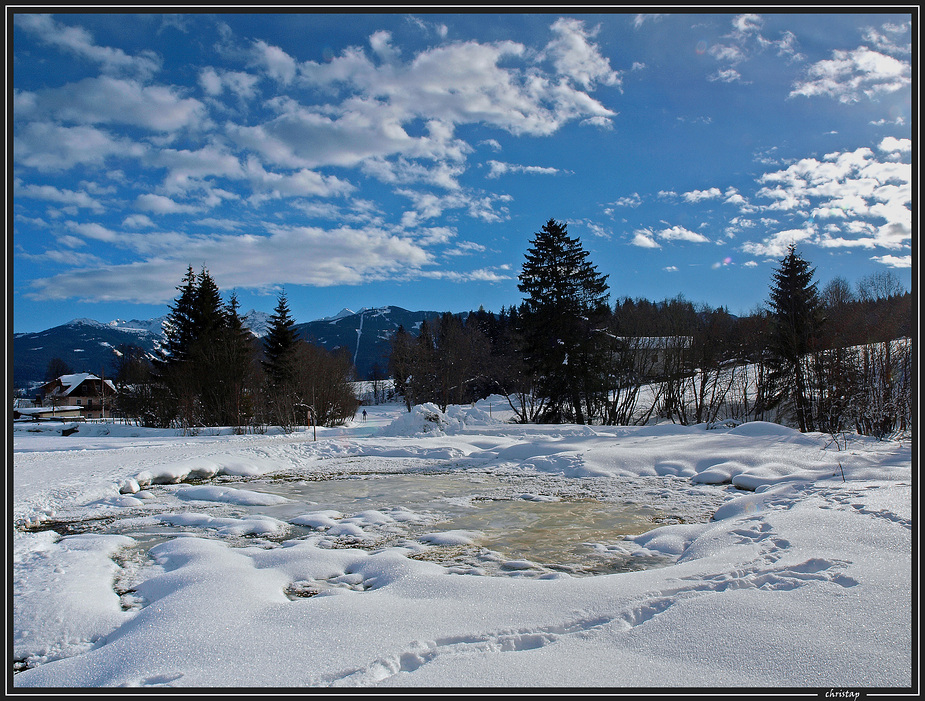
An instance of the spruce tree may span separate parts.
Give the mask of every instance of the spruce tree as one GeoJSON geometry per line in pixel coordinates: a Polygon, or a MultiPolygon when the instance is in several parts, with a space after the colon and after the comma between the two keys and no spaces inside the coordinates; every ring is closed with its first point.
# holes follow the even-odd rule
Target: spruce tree
{"type": "Polygon", "coordinates": [[[295,405],[300,401],[296,394],[296,356],[299,340],[294,321],[291,316],[286,295],[282,293],[278,298],[278,302],[270,319],[269,329],[264,339],[264,351],[265,359],[261,362],[267,377],[268,400],[273,418],[283,427],[291,426],[295,421],[295,405]]]}
{"type": "Polygon", "coordinates": [[[225,369],[219,349],[227,322],[218,286],[205,267],[197,276],[190,265],[181,285],[177,288],[180,293],[172,306],[164,327],[164,341],[154,365],[160,391],[156,393],[160,405],[157,413],[164,423],[178,419],[185,428],[204,425],[216,425],[221,419],[220,403],[217,398],[224,376],[225,369]]]}
{"type": "Polygon", "coordinates": [[[817,334],[823,321],[816,285],[813,281],[815,271],[796,251],[795,245],[791,245],[774,274],[770,297],[771,322],[769,345],[771,372],[769,376],[772,401],[792,410],[800,430],[804,432],[816,430],[810,401],[811,383],[808,368],[810,354],[817,350],[817,334]]]}
{"type": "Polygon", "coordinates": [[[566,225],[550,219],[535,236],[526,254],[518,288],[525,295],[519,321],[519,328],[526,365],[534,375],[537,388],[550,402],[547,420],[558,421],[570,415],[580,424],[586,421],[581,401],[599,390],[603,367],[605,336],[598,332],[609,313],[607,276],[600,274],[591,262],[579,239],[568,236],[566,225]]]}
{"type": "Polygon", "coordinates": [[[188,358],[196,335],[195,327],[197,287],[196,274],[190,265],[181,285],[176,288],[180,293],[170,307],[170,311],[163,325],[164,341],[161,345],[159,355],[159,367],[179,362],[188,358]]]}
{"type": "Polygon", "coordinates": [[[219,425],[230,425],[241,427],[247,424],[251,418],[253,406],[251,389],[252,385],[252,373],[255,354],[254,335],[244,326],[244,320],[238,312],[239,304],[236,296],[233,292],[224,308],[224,325],[219,334],[215,346],[215,359],[221,374],[211,389],[215,397],[215,403],[219,425]]]}

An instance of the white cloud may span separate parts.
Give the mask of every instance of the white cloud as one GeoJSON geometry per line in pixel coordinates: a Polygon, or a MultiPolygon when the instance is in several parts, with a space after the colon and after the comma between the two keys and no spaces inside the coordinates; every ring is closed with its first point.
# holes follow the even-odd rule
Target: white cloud
{"type": "Polygon", "coordinates": [[[458,256],[467,255],[484,252],[486,248],[484,245],[469,241],[462,241],[457,243],[453,249],[446,251],[445,255],[450,256],[458,256]]]}
{"type": "Polygon", "coordinates": [[[461,164],[454,162],[441,162],[431,165],[420,161],[407,159],[402,157],[392,160],[382,157],[368,158],[362,163],[361,168],[365,174],[374,177],[381,182],[392,184],[402,184],[423,183],[439,187],[448,190],[457,190],[461,188],[458,179],[465,171],[465,167],[461,164]]]}
{"type": "Polygon", "coordinates": [[[257,85],[259,81],[259,77],[240,71],[231,71],[227,70],[217,71],[210,66],[201,70],[199,76],[199,84],[208,95],[216,97],[222,94],[226,89],[245,101],[255,99],[257,95],[257,85]]]}
{"type": "Polygon", "coordinates": [[[219,177],[237,179],[243,178],[244,172],[236,156],[221,148],[209,145],[195,151],[189,150],[161,149],[154,152],[149,161],[154,166],[167,169],[168,173],[164,181],[164,186],[167,192],[185,192],[194,183],[208,177],[219,177]]]}
{"type": "Polygon", "coordinates": [[[742,81],[742,76],[736,69],[722,69],[711,75],[707,79],[712,82],[722,82],[729,83],[742,81]]]}
{"type": "Polygon", "coordinates": [[[272,46],[261,40],[256,40],[253,48],[254,56],[254,63],[260,66],[269,77],[285,85],[292,83],[297,73],[297,65],[295,60],[278,47],[272,46]]]}
{"type": "Polygon", "coordinates": [[[512,279],[511,275],[504,273],[497,272],[500,268],[485,268],[467,272],[448,270],[442,270],[420,271],[419,277],[427,279],[433,279],[446,280],[459,283],[470,282],[500,282],[512,279]]]}
{"type": "Polygon", "coordinates": [[[789,63],[803,58],[797,49],[796,35],[789,31],[782,31],[778,40],[768,38],[762,34],[764,19],[758,14],[739,14],[732,19],[732,31],[705,49],[713,58],[726,65],[708,76],[708,81],[729,83],[738,82],[747,84],[751,82],[743,77],[739,67],[745,64],[754,57],[768,50],[775,50],[778,56],[786,57],[789,63]]]}
{"type": "Polygon", "coordinates": [[[199,125],[205,114],[205,105],[194,98],[184,97],[174,88],[156,85],[144,85],[138,81],[107,76],[87,78],[58,87],[19,95],[24,109],[16,116],[21,119],[37,117],[81,124],[118,124],[136,126],[159,132],[172,132],[179,129],[199,125]]]}
{"type": "Polygon", "coordinates": [[[659,21],[664,15],[660,13],[642,13],[634,15],[633,22],[634,29],[639,29],[646,23],[659,21]]]}
{"type": "Polygon", "coordinates": [[[717,199],[722,197],[723,195],[722,191],[715,187],[712,187],[706,190],[696,190],[684,193],[682,197],[686,202],[693,203],[699,202],[704,200],[717,199]]]}
{"type": "Polygon", "coordinates": [[[15,25],[32,33],[40,40],[57,48],[97,64],[106,72],[129,72],[147,76],[159,71],[160,61],[152,51],[146,51],[137,56],[131,56],[119,49],[99,46],[95,43],[90,32],[81,27],[70,26],[57,21],[48,14],[16,14],[15,25]]]}
{"type": "Polygon", "coordinates": [[[652,232],[647,229],[635,231],[631,243],[632,245],[644,248],[661,248],[661,246],[654,240],[652,232]]]}
{"type": "Polygon", "coordinates": [[[880,28],[868,27],[864,33],[863,40],[879,51],[892,55],[907,55],[911,53],[911,46],[907,40],[910,29],[910,23],[893,24],[887,23],[880,28]]]}
{"type": "Polygon", "coordinates": [[[863,46],[851,51],[835,50],[832,59],[819,61],[808,68],[804,79],[795,83],[790,93],[790,97],[799,96],[811,97],[820,96],[831,97],[843,103],[858,102],[863,96],[871,99],[909,87],[911,83],[911,68],[910,64],[863,46]]]}
{"type": "Polygon", "coordinates": [[[889,267],[900,268],[911,268],[911,255],[901,256],[886,255],[882,256],[876,256],[871,259],[889,267]]]}
{"type": "Polygon", "coordinates": [[[14,192],[15,196],[42,200],[68,207],[93,210],[99,212],[105,209],[99,201],[84,192],[58,188],[50,185],[27,184],[17,178],[14,182],[14,192]]]}
{"type": "Polygon", "coordinates": [[[560,18],[552,25],[551,30],[556,36],[545,48],[543,54],[551,58],[558,73],[566,76],[586,90],[593,88],[597,82],[606,85],[619,85],[621,81],[619,74],[610,67],[609,59],[601,55],[599,47],[589,41],[597,34],[598,29],[587,29],[582,21],[569,18],[560,18]]]}
{"type": "Polygon", "coordinates": [[[742,250],[753,255],[776,258],[780,258],[787,254],[789,246],[810,239],[813,235],[813,231],[808,229],[793,229],[778,232],[760,242],[747,242],[742,246],[742,250]]]}
{"type": "Polygon", "coordinates": [[[741,14],[732,19],[732,23],[736,34],[742,36],[759,32],[763,24],[763,20],[759,15],[753,14],[741,14]]]}
{"type": "Polygon", "coordinates": [[[441,216],[446,210],[464,209],[471,217],[490,222],[503,221],[508,215],[502,203],[501,212],[495,209],[496,204],[505,202],[507,198],[503,195],[479,194],[463,190],[442,195],[403,188],[395,192],[411,200],[415,210],[405,212],[402,218],[402,228],[412,229],[424,221],[441,216]]]}
{"type": "Polygon", "coordinates": [[[137,214],[128,216],[122,221],[122,226],[129,229],[148,228],[154,228],[154,222],[146,215],[137,214]]]}
{"type": "Polygon", "coordinates": [[[622,207],[628,207],[635,208],[641,205],[643,200],[638,193],[635,192],[619,198],[613,202],[613,206],[622,207]]]}
{"type": "Polygon", "coordinates": [[[383,61],[389,63],[398,60],[401,51],[392,45],[392,36],[390,32],[383,30],[372,33],[369,39],[370,46],[376,55],[383,61]]]}
{"type": "Polygon", "coordinates": [[[118,243],[122,237],[119,233],[105,227],[97,223],[87,222],[68,222],[67,226],[72,231],[84,237],[108,243],[118,243]]]}
{"type": "MultiPolygon", "coordinates": [[[[802,159],[781,170],[764,174],[758,181],[765,186],[756,194],[774,200],[763,209],[797,213],[804,212],[813,220],[843,221],[840,237],[829,234],[814,241],[823,246],[880,246],[892,249],[905,245],[911,240],[911,190],[912,172],[910,164],[894,161],[880,162],[871,148],[859,148],[854,150],[827,154],[821,159],[810,158],[802,159]]],[[[902,140],[884,141],[880,143],[883,150],[905,147],[902,140]]],[[[765,244],[778,248],[766,238],[765,244]]]]}
{"type": "Polygon", "coordinates": [[[666,241],[681,241],[699,243],[709,242],[708,238],[698,233],[691,231],[680,225],[676,225],[661,230],[656,233],[659,238],[666,241]]]}
{"type": "Polygon", "coordinates": [[[355,186],[334,176],[320,174],[312,170],[303,168],[291,173],[284,174],[267,171],[256,158],[248,158],[243,172],[255,193],[256,199],[270,198],[316,196],[327,197],[345,195],[355,191],[355,186]]]}
{"type": "Polygon", "coordinates": [[[138,158],[148,151],[145,146],[117,137],[91,126],[64,126],[42,121],[25,124],[14,137],[14,159],[17,164],[47,172],[67,170],[79,165],[103,166],[108,159],[126,157],[138,158]]]}
{"type": "Polygon", "coordinates": [[[151,193],[146,193],[136,197],[136,205],[139,209],[161,215],[165,214],[190,213],[196,213],[202,210],[201,206],[179,203],[165,196],[151,193]]]}
{"type": "Polygon", "coordinates": [[[266,289],[283,284],[318,286],[357,284],[374,279],[409,279],[420,276],[424,268],[434,264],[433,255],[414,240],[374,228],[362,229],[339,227],[332,229],[266,224],[266,234],[190,236],[174,233],[139,235],[126,241],[137,247],[146,245],[153,255],[147,260],[127,265],[114,265],[74,271],[34,281],[29,297],[48,300],[72,298],[96,301],[166,302],[174,298],[176,285],[190,261],[208,261],[209,270],[221,288],[266,289]]]}
{"type": "Polygon", "coordinates": [[[912,143],[910,139],[905,138],[885,137],[877,147],[882,151],[890,153],[899,153],[910,152],[912,147],[912,143]]]}
{"type": "MultiPolygon", "coordinates": [[[[615,114],[583,91],[570,86],[554,75],[545,74],[532,61],[533,57],[521,43],[503,41],[489,44],[467,41],[440,45],[421,52],[409,60],[377,66],[359,49],[348,49],[324,64],[310,61],[300,65],[300,78],[310,86],[349,86],[354,96],[340,105],[331,105],[332,110],[342,115],[362,114],[367,122],[366,127],[377,131],[377,124],[390,123],[401,125],[415,118],[436,119],[452,125],[479,123],[492,125],[515,134],[549,135],[568,121],[597,118],[605,121],[615,114]]],[[[576,83],[589,88],[597,83],[612,84],[618,78],[587,39],[589,34],[580,23],[564,21],[553,26],[557,36],[536,59],[549,58],[576,83]]]]}
{"type": "Polygon", "coordinates": [[[532,166],[519,165],[501,162],[494,160],[489,160],[488,163],[490,169],[487,177],[491,179],[512,173],[540,174],[553,175],[561,172],[557,169],[552,167],[532,166]]]}

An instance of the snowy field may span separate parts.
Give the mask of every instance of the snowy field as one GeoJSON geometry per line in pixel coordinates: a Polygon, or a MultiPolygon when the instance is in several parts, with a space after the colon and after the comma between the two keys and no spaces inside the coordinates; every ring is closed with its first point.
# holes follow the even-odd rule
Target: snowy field
{"type": "Polygon", "coordinates": [[[16,424],[13,440],[12,558],[14,687],[27,687],[538,687],[659,689],[665,687],[899,691],[919,688],[913,657],[912,459],[910,442],[849,437],[846,443],[769,424],[621,427],[529,426],[506,424],[503,400],[496,397],[475,407],[426,408],[368,407],[369,417],[342,428],[248,436],[205,430],[194,436],[116,425],[79,424],[76,434],[61,435],[70,424],[16,424]]]}

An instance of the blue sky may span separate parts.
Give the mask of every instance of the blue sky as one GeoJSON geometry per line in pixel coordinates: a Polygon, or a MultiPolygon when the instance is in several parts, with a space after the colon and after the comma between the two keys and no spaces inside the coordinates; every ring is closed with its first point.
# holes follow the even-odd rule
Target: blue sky
{"type": "Polygon", "coordinates": [[[766,302],[772,272],[792,241],[815,268],[820,287],[837,275],[852,282],[886,269],[911,288],[912,244],[913,29],[918,15],[820,13],[790,14],[398,14],[15,14],[13,24],[13,279],[14,331],[38,331],[78,317],[144,319],[165,313],[188,266],[208,269],[226,296],[234,289],[244,310],[271,311],[284,290],[296,321],[310,321],[349,308],[395,305],[411,309],[496,311],[521,301],[516,282],[531,238],[550,217],[566,223],[610,282],[611,297],[685,298],[743,314],[766,302]]]}

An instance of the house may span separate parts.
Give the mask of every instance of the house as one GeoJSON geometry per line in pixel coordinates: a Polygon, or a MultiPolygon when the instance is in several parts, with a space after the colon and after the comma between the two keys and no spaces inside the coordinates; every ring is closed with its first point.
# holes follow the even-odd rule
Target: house
{"type": "Polygon", "coordinates": [[[113,396],[116,392],[114,384],[109,380],[104,380],[90,373],[80,373],[61,376],[43,385],[40,389],[38,400],[43,408],[63,409],[65,405],[69,408],[77,407],[82,416],[88,419],[105,418],[112,413],[110,408],[113,396]]]}

